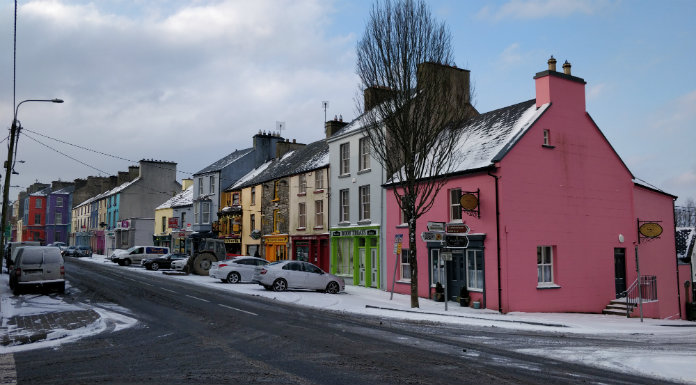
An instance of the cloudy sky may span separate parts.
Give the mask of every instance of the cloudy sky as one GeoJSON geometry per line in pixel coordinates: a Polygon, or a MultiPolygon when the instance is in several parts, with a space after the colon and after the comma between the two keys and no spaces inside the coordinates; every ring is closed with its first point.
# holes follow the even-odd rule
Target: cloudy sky
{"type": "MultiPolygon", "coordinates": [[[[282,136],[307,143],[323,138],[324,100],[329,100],[328,117],[341,114],[346,121],[356,117],[355,98],[359,91],[355,67],[355,45],[362,35],[371,0],[257,0],[253,1],[195,0],[19,0],[17,27],[16,100],[62,97],[64,104],[24,103],[18,115],[24,129],[19,141],[17,172],[11,184],[24,187],[36,181],[66,180],[117,173],[140,159],[158,159],[177,162],[181,180],[234,150],[251,147],[254,133],[275,130],[278,120],[286,123],[282,136]]],[[[432,13],[450,26],[457,65],[471,70],[477,110],[484,112],[534,98],[534,73],[545,70],[548,57],[571,61],[573,74],[587,80],[587,110],[635,176],[680,198],[677,204],[683,204],[688,197],[696,198],[696,27],[696,1],[543,0],[483,2],[431,0],[432,13]]],[[[0,3],[0,123],[9,129],[13,114],[13,47],[14,1],[4,0],[0,3]]],[[[7,148],[4,140],[0,157],[6,160],[7,148]]],[[[13,199],[20,189],[12,188],[13,199]]]]}

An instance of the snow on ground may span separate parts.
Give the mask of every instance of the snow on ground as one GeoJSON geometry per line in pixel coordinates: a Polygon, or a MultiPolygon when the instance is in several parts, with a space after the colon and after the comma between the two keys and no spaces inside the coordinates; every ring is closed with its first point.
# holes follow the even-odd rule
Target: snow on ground
{"type": "MultiPolygon", "coordinates": [[[[165,275],[160,271],[149,271],[139,267],[122,267],[109,261],[102,255],[80,260],[106,265],[129,273],[155,275],[175,280],[181,280],[214,289],[267,298],[287,303],[341,312],[365,314],[386,318],[416,320],[452,324],[502,328],[524,331],[540,331],[567,334],[601,335],[606,338],[643,342],[643,349],[570,347],[535,349],[519,349],[520,352],[543,356],[615,370],[696,384],[696,323],[678,320],[664,320],[629,318],[596,314],[535,313],[517,313],[500,314],[494,310],[463,308],[450,301],[446,312],[443,304],[420,298],[420,309],[410,309],[410,296],[395,293],[392,300],[389,292],[350,285],[346,285],[346,291],[337,295],[306,291],[271,292],[256,284],[225,284],[213,278],[193,275],[165,275]],[[684,343],[684,349],[672,348],[676,343],[684,343]]],[[[104,317],[126,317],[119,324],[128,325],[128,317],[101,308],[96,310],[104,317]]],[[[50,311],[55,308],[46,303],[33,307],[38,310],[50,311]]],[[[6,283],[0,282],[0,291],[8,291],[6,283]]],[[[2,312],[5,318],[5,293],[3,293],[2,312]]]]}
{"type": "MultiPolygon", "coordinates": [[[[0,317],[3,329],[10,330],[15,333],[22,333],[21,329],[17,330],[15,325],[8,325],[9,318],[16,316],[29,316],[55,312],[77,311],[91,309],[97,312],[101,316],[98,320],[81,328],[71,329],[55,329],[48,333],[46,339],[32,343],[20,345],[0,346],[0,354],[11,353],[49,347],[54,347],[71,342],[109,330],[116,331],[135,325],[138,320],[119,313],[126,313],[127,309],[120,309],[116,306],[110,306],[99,307],[99,305],[75,304],[67,303],[58,295],[27,294],[17,297],[12,294],[8,282],[8,275],[4,273],[0,277],[0,317]]],[[[66,289],[71,290],[68,282],[66,289]]]]}

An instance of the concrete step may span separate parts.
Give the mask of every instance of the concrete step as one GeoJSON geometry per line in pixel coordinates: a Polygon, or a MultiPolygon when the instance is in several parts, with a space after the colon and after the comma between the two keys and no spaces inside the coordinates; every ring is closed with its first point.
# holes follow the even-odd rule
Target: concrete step
{"type": "Polygon", "coordinates": [[[602,314],[613,315],[626,316],[626,310],[612,309],[604,309],[602,312],[602,314]]]}

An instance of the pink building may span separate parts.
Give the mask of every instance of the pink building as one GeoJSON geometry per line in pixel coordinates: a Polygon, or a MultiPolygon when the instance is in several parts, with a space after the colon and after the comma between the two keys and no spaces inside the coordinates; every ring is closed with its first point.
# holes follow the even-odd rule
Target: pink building
{"type": "MultiPolygon", "coordinates": [[[[461,162],[440,193],[433,208],[417,222],[417,232],[426,235],[418,240],[419,296],[430,298],[437,282],[447,284],[450,301],[465,292],[482,307],[503,312],[571,312],[600,313],[615,299],[623,296],[637,279],[636,250],[639,258],[644,315],[653,318],[684,318],[684,286],[679,283],[689,279],[689,265],[677,265],[674,233],[674,196],[636,183],[632,175],[585,109],[585,81],[570,74],[570,64],[564,65],[564,73],[556,72],[553,57],[548,70],[535,74],[536,98],[528,101],[479,115],[466,126],[460,147],[461,162]],[[458,234],[469,230],[468,243],[458,234]],[[448,239],[448,248],[438,239],[442,236],[448,239]],[[452,262],[446,262],[444,256],[451,252],[452,262]],[[644,231],[650,238],[638,234],[641,225],[644,231]],[[430,222],[432,232],[426,232],[430,222]]],[[[392,193],[388,191],[386,237],[389,243],[403,233],[402,249],[408,249],[408,229],[401,222],[401,215],[392,193]]],[[[410,293],[410,271],[404,259],[387,252],[388,267],[400,261],[394,278],[392,268],[387,269],[388,288],[395,278],[395,292],[410,293]]],[[[627,294],[633,299],[639,293],[636,288],[627,294]]]]}

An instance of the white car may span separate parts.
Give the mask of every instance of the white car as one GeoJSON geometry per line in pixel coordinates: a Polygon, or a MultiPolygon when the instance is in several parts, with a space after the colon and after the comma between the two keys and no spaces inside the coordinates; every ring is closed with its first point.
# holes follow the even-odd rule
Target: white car
{"type": "Polygon", "coordinates": [[[257,266],[266,266],[269,262],[264,259],[250,256],[242,256],[231,259],[217,262],[213,262],[209,271],[209,276],[213,278],[219,279],[223,282],[232,283],[247,282],[251,282],[253,278],[254,272],[257,266]]]}
{"type": "Polygon", "coordinates": [[[318,267],[308,262],[290,260],[286,261],[273,262],[263,267],[257,267],[254,276],[253,281],[258,283],[268,290],[280,291],[284,291],[288,289],[303,289],[324,291],[331,294],[335,294],[345,290],[345,283],[343,278],[325,272],[318,267]]]}
{"type": "Polygon", "coordinates": [[[174,270],[179,271],[183,271],[185,268],[188,262],[188,256],[187,258],[179,259],[175,260],[171,262],[171,269],[174,270]]]}

